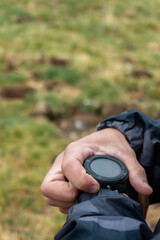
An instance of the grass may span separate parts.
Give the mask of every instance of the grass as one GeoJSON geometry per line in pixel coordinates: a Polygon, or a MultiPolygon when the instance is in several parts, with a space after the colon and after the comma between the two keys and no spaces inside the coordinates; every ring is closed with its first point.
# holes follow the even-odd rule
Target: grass
{"type": "Polygon", "coordinates": [[[0,234],[2,240],[38,239],[40,240],[51,239],[56,232],[60,229],[66,217],[58,212],[58,210],[47,206],[40,192],[40,185],[42,180],[55,158],[66,146],[69,142],[94,130],[98,122],[93,122],[93,116],[100,119],[133,107],[138,109],[156,118],[160,118],[160,111],[159,107],[160,101],[159,81],[160,51],[159,38],[160,3],[158,0],[152,1],[147,0],[139,1],[94,0],[89,2],[85,0],[77,1],[72,0],[64,1],[20,0],[2,0],[0,4],[0,93],[6,87],[21,86],[26,85],[35,91],[19,98],[1,98],[0,105],[0,140],[1,144],[0,163],[0,179],[1,183],[0,196],[0,234]],[[80,131],[74,128],[74,121],[88,113],[92,115],[90,123],[84,131],[80,131]],[[48,108],[52,115],[52,121],[45,112],[48,108]],[[33,118],[33,112],[37,116],[33,118]]]}
{"type": "Polygon", "coordinates": [[[24,83],[26,80],[24,76],[18,73],[2,73],[0,76],[0,85],[1,87],[9,84],[13,84],[24,83]]]}

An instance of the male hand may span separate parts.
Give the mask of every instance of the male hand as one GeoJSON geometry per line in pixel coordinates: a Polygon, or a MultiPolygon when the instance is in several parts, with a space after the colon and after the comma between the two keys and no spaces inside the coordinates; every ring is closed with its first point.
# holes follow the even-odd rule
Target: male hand
{"type": "Polygon", "coordinates": [[[152,192],[152,188],[149,186],[144,168],[137,161],[135,153],[130,146],[123,134],[119,130],[108,128],[103,130],[95,132],[72,143],[68,145],[64,152],[61,153],[55,160],[51,168],[44,179],[41,186],[41,190],[47,201],[50,205],[59,207],[60,211],[63,213],[68,213],[69,208],[73,205],[75,200],[77,197],[80,190],[91,193],[97,193],[100,187],[99,183],[88,174],[83,167],[83,163],[85,159],[93,155],[103,154],[104,155],[109,155],[117,158],[124,162],[128,169],[129,173],[129,180],[134,189],[139,193],[143,195],[150,195],[152,192]]]}

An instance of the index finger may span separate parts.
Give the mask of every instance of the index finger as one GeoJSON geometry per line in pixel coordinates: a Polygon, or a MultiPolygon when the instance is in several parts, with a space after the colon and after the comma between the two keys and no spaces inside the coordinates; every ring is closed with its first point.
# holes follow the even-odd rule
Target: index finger
{"type": "Polygon", "coordinates": [[[62,170],[64,174],[67,178],[76,188],[85,192],[94,193],[98,192],[99,188],[100,188],[99,184],[93,177],[86,173],[86,171],[82,165],[85,159],[93,154],[92,150],[85,145],[83,148],[82,144],[80,147],[76,144],[73,143],[69,145],[64,153],[63,158],[62,166],[62,170]]]}
{"type": "Polygon", "coordinates": [[[41,190],[44,196],[52,199],[57,201],[61,201],[63,198],[63,201],[74,201],[78,194],[78,190],[69,182],[66,179],[62,172],[61,166],[62,164],[63,157],[63,153],[61,153],[56,159],[53,164],[51,168],[48,172],[43,181],[41,186],[41,190]]]}

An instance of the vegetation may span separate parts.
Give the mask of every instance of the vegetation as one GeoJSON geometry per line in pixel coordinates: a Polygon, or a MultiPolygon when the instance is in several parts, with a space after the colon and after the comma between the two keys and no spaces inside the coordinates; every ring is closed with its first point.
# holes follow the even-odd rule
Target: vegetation
{"type": "Polygon", "coordinates": [[[1,0],[0,5],[0,101],[0,140],[1,144],[0,163],[0,235],[2,240],[19,240],[36,239],[43,240],[52,239],[53,235],[60,229],[65,220],[66,216],[59,213],[57,209],[47,206],[40,192],[40,187],[42,180],[55,158],[65,147],[68,143],[96,129],[97,123],[104,118],[131,108],[136,108],[155,118],[160,118],[160,69],[160,45],[159,41],[160,33],[160,1],[156,0],[152,1],[146,0],[138,1],[94,0],[90,1],[38,0],[1,0]]]}

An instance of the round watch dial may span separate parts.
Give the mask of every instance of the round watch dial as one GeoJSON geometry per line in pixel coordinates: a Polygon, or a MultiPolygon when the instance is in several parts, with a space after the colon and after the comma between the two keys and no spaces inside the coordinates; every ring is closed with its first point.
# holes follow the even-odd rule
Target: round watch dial
{"type": "Polygon", "coordinates": [[[121,172],[121,170],[120,165],[113,161],[108,159],[107,160],[103,158],[99,158],[101,159],[96,160],[98,159],[92,161],[90,165],[91,170],[98,175],[100,175],[104,177],[114,177],[118,176],[121,172]]]}
{"type": "Polygon", "coordinates": [[[119,184],[124,182],[128,177],[128,171],[124,163],[118,159],[107,155],[96,155],[86,159],[84,163],[84,168],[86,169],[87,173],[91,175],[93,177],[100,183],[101,187],[105,187],[108,185],[112,186],[116,186],[119,184]]]}

